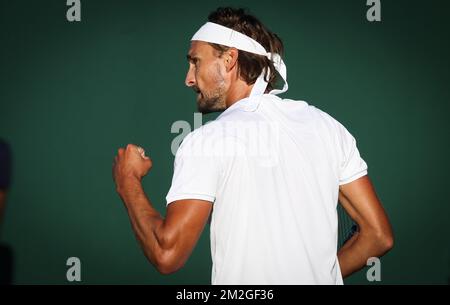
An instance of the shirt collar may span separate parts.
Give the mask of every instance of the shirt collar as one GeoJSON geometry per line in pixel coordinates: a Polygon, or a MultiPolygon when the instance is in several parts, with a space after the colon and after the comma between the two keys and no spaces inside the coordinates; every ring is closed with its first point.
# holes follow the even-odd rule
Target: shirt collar
{"type": "Polygon", "coordinates": [[[258,107],[263,98],[268,96],[278,98],[279,100],[279,97],[273,94],[264,94],[262,95],[261,95],[249,97],[239,100],[226,109],[225,111],[220,114],[218,118],[219,118],[227,113],[231,112],[234,109],[241,109],[242,111],[249,112],[254,112],[258,107]]]}

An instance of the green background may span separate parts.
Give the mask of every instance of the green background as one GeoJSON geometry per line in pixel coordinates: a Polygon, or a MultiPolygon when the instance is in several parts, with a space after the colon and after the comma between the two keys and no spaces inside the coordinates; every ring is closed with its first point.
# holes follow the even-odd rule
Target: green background
{"type": "MultiPolygon", "coordinates": [[[[10,143],[13,153],[13,180],[1,239],[13,248],[15,256],[14,284],[66,283],[67,258],[73,256],[81,258],[82,284],[209,284],[211,264],[208,227],[185,267],[174,275],[162,276],[147,262],[136,242],[124,208],[115,191],[111,176],[112,161],[118,147],[134,142],[143,146],[154,161],[154,167],[144,181],[146,191],[158,209],[164,214],[165,197],[171,182],[173,162],[170,146],[176,135],[171,133],[171,125],[178,120],[186,120],[192,125],[196,108],[195,95],[183,84],[188,65],[185,58],[191,36],[206,20],[208,13],[219,6],[229,5],[248,8],[284,41],[290,88],[285,97],[305,100],[329,113],[345,125],[357,138],[360,152],[369,165],[370,175],[392,221],[396,236],[396,247],[382,259],[382,284],[409,284],[448,283],[450,275],[449,230],[448,140],[449,136],[449,7],[445,1],[382,1],[382,22],[371,23],[366,20],[366,1],[185,1],[81,1],[81,22],[68,22],[66,1],[0,1],[0,136],[10,143]]],[[[368,284],[364,270],[347,279],[347,283],[368,284]]]]}

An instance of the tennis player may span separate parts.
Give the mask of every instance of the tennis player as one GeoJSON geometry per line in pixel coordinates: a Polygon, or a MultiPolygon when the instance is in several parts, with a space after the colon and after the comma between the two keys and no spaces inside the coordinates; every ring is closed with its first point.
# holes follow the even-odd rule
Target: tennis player
{"type": "Polygon", "coordinates": [[[279,37],[267,29],[258,19],[241,9],[220,8],[210,14],[207,22],[193,35],[187,57],[189,65],[185,83],[196,92],[198,108],[202,113],[222,112],[216,120],[193,131],[183,141],[176,154],[172,184],[166,197],[167,211],[165,218],[159,214],[142,188],[141,179],[151,170],[152,162],[141,147],[130,144],[125,148],[120,148],[114,162],[113,172],[117,190],[127,209],[134,232],[145,254],[158,271],[164,274],[176,272],[186,263],[208,220],[211,216],[210,233],[212,262],[212,284],[343,284],[343,278],[362,268],[370,257],[380,257],[393,247],[393,235],[390,224],[367,173],[367,164],[360,156],[355,139],[345,127],[328,114],[303,101],[282,99],[276,95],[288,91],[287,69],[283,59],[283,44],[279,37]],[[339,200],[360,230],[337,251],[338,220],[336,207],[339,200]]]}

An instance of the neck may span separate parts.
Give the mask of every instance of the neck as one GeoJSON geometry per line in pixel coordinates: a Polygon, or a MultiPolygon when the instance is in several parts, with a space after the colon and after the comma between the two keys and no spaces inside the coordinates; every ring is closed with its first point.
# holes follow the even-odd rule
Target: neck
{"type": "Polygon", "coordinates": [[[249,85],[245,82],[241,80],[237,80],[237,81],[233,83],[228,92],[226,100],[226,106],[227,108],[231,106],[235,103],[245,98],[249,97],[254,85],[249,85]]]}

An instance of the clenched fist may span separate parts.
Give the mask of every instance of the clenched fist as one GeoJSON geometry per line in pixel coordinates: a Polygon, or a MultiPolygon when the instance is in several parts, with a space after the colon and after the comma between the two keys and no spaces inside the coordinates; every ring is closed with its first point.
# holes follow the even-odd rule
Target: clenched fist
{"type": "Polygon", "coordinates": [[[114,157],[113,172],[113,178],[116,184],[117,190],[121,190],[126,188],[127,182],[140,181],[148,172],[152,166],[152,162],[150,158],[145,155],[145,151],[140,147],[132,144],[128,144],[126,148],[118,148],[118,154],[114,157]]]}

